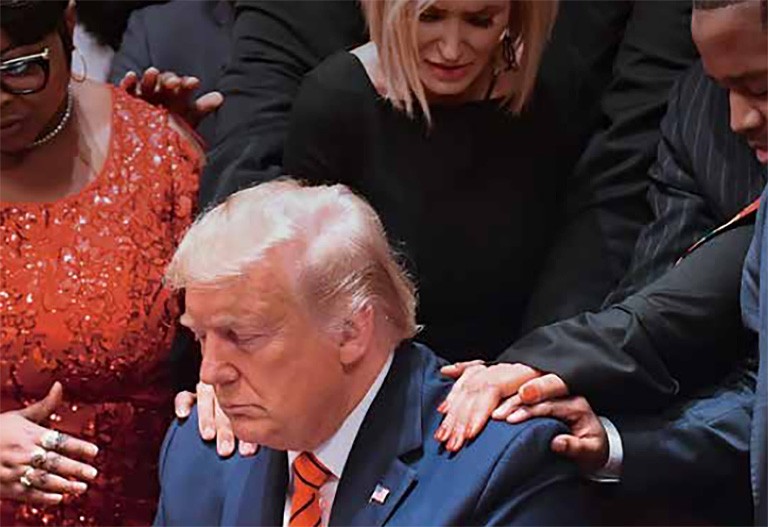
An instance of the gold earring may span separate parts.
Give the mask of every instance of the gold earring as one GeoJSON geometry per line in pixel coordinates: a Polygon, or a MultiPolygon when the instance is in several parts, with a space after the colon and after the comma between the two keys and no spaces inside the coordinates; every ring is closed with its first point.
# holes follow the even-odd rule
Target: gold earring
{"type": "Polygon", "coordinates": [[[71,77],[75,82],[80,83],[84,82],[87,77],[87,65],[84,57],[80,51],[75,47],[72,54],[74,58],[75,54],[79,59],[81,66],[82,73],[80,75],[76,75],[73,70],[71,77]]]}
{"type": "Polygon", "coordinates": [[[512,40],[508,27],[504,32],[502,40],[502,55],[507,71],[511,70],[515,71],[519,70],[519,65],[517,61],[517,50],[512,40]]]}

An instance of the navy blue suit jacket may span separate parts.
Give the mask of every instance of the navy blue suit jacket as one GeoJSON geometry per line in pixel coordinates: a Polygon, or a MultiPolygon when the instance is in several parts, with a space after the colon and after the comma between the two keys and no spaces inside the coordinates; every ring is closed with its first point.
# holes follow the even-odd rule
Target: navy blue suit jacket
{"type": "MultiPolygon", "coordinates": [[[[561,422],[538,418],[517,426],[492,422],[472,444],[453,456],[444,451],[432,437],[442,418],[436,408],[447,394],[451,384],[439,374],[440,360],[423,345],[405,343],[397,350],[391,370],[363,422],[340,481],[329,525],[558,525],[587,523],[575,467],[550,452],[551,438],[567,429],[561,422]],[[369,498],[378,484],[391,491],[381,505],[369,498]]],[[[286,453],[262,447],[252,459],[237,455],[225,460],[219,458],[212,443],[205,443],[199,438],[195,414],[185,422],[172,424],[161,453],[160,475],[162,490],[155,525],[282,525],[288,477],[286,453]]]]}
{"type": "Polygon", "coordinates": [[[755,525],[768,526],[768,487],[767,483],[768,461],[768,276],[766,276],[766,265],[768,261],[768,230],[766,230],[766,215],[768,203],[768,186],[761,196],[761,205],[755,229],[755,236],[745,263],[742,287],[742,308],[745,325],[759,334],[759,368],[755,400],[753,409],[750,447],[752,491],[755,509],[755,525]]]}

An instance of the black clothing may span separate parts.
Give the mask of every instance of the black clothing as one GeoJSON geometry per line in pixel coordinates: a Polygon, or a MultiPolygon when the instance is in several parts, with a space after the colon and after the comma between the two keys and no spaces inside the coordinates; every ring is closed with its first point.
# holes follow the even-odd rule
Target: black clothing
{"type": "MultiPolygon", "coordinates": [[[[128,71],[133,71],[140,75],[152,65],[161,71],[172,71],[180,75],[196,76],[201,82],[195,93],[195,97],[215,90],[229,59],[231,47],[231,33],[234,20],[234,11],[227,0],[174,0],[165,4],[147,7],[132,13],[120,47],[113,59],[109,81],[117,85],[128,71]]],[[[196,129],[209,145],[213,143],[215,130],[215,114],[202,120],[196,129]]]]}
{"type": "MultiPolygon", "coordinates": [[[[610,37],[620,37],[612,64],[610,82],[599,100],[599,107],[587,113],[597,117],[589,142],[568,179],[566,211],[558,239],[541,274],[538,286],[528,308],[523,328],[526,332],[539,326],[599,308],[608,292],[615,287],[627,270],[639,231],[654,217],[645,198],[649,185],[648,171],[654,160],[660,135],[659,124],[666,111],[670,90],[675,81],[696,59],[697,53],[691,40],[690,27],[691,2],[671,1],[602,2],[603,17],[618,17],[593,37],[602,41],[607,51],[615,44],[610,37]]],[[[592,59],[586,78],[592,78],[607,59],[592,59]]],[[[590,57],[589,48],[572,57],[578,61],[590,57]]],[[[566,2],[579,7],[588,14],[588,6],[581,2],[566,2]]],[[[587,35],[559,35],[554,36],[579,40],[587,35]]],[[[550,50],[559,44],[555,39],[550,50]]],[[[591,48],[600,49],[596,42],[591,48]]],[[[581,104],[590,105],[585,99],[581,104]]]]}
{"type": "Polygon", "coordinates": [[[600,312],[585,314],[538,329],[521,339],[502,355],[501,360],[524,363],[561,375],[573,392],[586,395],[596,408],[654,408],[669,402],[677,394],[679,384],[685,392],[711,382],[713,374],[727,372],[723,365],[735,363],[745,348],[745,334],[740,322],[739,301],[741,270],[750,237],[731,231],[717,237],[693,253],[675,269],[670,269],[687,248],[713,229],[725,223],[760,195],[766,179],[765,167],[760,166],[746,142],[729,129],[728,94],[705,75],[699,62],[678,84],[671,97],[669,110],[662,124],[662,139],[651,177],[649,198],[655,218],[640,234],[629,273],[600,312]]]}
{"type": "Polygon", "coordinates": [[[443,353],[446,360],[460,360],[469,357],[495,358],[515,337],[526,303],[552,238],[557,200],[556,154],[539,106],[548,102],[540,97],[519,118],[500,106],[498,101],[479,101],[456,105],[431,105],[432,128],[420,116],[412,119],[378,95],[358,58],[343,51],[328,60],[307,76],[295,102],[283,163],[287,174],[314,182],[342,182],[364,195],[378,212],[395,246],[402,249],[419,289],[420,304],[417,319],[425,327],[418,339],[443,353]]]}
{"type": "Polygon", "coordinates": [[[208,154],[208,159],[201,182],[200,201],[202,208],[215,204],[238,190],[281,175],[282,150],[292,104],[304,75],[327,57],[340,50],[353,48],[367,41],[363,19],[357,2],[349,0],[252,0],[236,2],[232,52],[229,66],[218,87],[225,97],[216,119],[216,142],[208,154]]]}

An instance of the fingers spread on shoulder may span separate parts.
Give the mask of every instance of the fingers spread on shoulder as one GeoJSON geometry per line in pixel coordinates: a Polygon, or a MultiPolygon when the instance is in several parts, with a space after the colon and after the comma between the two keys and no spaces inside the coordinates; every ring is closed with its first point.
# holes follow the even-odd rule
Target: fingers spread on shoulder
{"type": "Polygon", "coordinates": [[[199,382],[196,387],[197,394],[198,416],[198,425],[201,437],[205,440],[213,440],[216,435],[215,408],[215,394],[211,385],[199,382]]]}
{"type": "Polygon", "coordinates": [[[440,369],[442,374],[452,378],[457,378],[462,375],[467,368],[474,365],[484,365],[484,361],[480,360],[474,360],[470,361],[460,362],[444,366],[440,369]]]}
{"type": "Polygon", "coordinates": [[[235,440],[230,420],[224,413],[219,406],[217,402],[214,402],[215,412],[216,438],[218,454],[223,457],[228,457],[234,452],[235,446],[235,440]]]}
{"type": "Polygon", "coordinates": [[[466,392],[470,392],[475,390],[478,383],[474,382],[477,376],[481,374],[487,370],[487,367],[481,362],[478,361],[474,364],[468,364],[463,370],[461,375],[451,389],[446,399],[447,408],[450,412],[450,407],[456,399],[462,396],[466,392]]]}
{"type": "Polygon", "coordinates": [[[194,393],[187,391],[183,391],[176,394],[174,401],[174,405],[176,417],[180,419],[184,419],[189,416],[195,403],[196,397],[194,393]]]}
{"type": "Polygon", "coordinates": [[[258,444],[242,441],[238,441],[238,450],[241,456],[248,457],[256,454],[258,450],[259,446],[258,444]]]}

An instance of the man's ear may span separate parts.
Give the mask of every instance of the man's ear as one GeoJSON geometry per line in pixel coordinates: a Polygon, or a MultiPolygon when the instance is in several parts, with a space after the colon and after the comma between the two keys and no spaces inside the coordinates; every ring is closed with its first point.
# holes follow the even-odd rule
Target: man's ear
{"type": "Polygon", "coordinates": [[[372,341],[374,330],[374,309],[372,305],[368,304],[359,309],[344,321],[339,335],[340,357],[341,362],[344,367],[351,366],[355,364],[364,357],[369,348],[372,341]]]}

